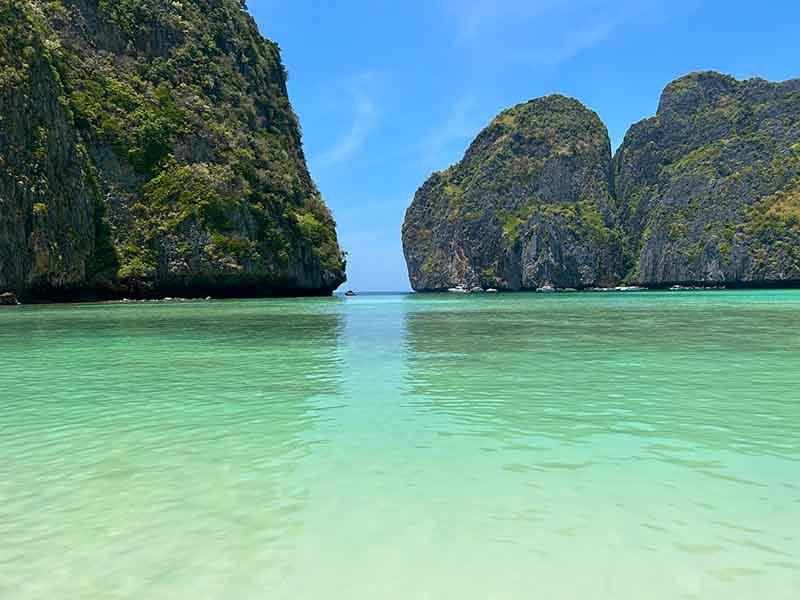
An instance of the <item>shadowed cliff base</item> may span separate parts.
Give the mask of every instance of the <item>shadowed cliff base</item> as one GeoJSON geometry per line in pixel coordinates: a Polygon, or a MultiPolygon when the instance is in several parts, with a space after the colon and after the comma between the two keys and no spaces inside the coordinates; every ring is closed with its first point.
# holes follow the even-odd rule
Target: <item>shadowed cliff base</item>
{"type": "Polygon", "coordinates": [[[172,284],[156,288],[138,287],[121,287],[109,289],[87,287],[30,289],[20,298],[21,302],[27,304],[98,302],[130,300],[159,300],[170,298],[191,300],[212,299],[298,298],[307,297],[321,297],[332,296],[336,288],[307,288],[295,287],[288,283],[284,285],[250,284],[242,281],[230,282],[221,281],[217,282],[193,283],[189,285],[172,284]]]}

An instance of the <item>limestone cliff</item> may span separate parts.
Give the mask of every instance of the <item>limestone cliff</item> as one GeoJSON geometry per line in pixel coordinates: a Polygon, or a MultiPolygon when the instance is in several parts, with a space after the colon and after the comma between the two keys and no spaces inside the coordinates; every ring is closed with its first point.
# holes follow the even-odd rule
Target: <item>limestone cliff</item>
{"type": "Polygon", "coordinates": [[[645,284],[696,283],[760,285],[800,282],[800,79],[775,84],[759,79],[741,81],[712,72],[691,74],[666,86],[656,116],[632,126],[615,158],[615,186],[620,207],[619,224],[625,236],[632,265],[629,280],[645,284]]]}
{"type": "Polygon", "coordinates": [[[512,290],[533,289],[548,284],[566,287],[581,287],[611,283],[621,278],[621,246],[612,226],[615,210],[609,192],[611,154],[608,133],[597,115],[575,100],[560,96],[550,96],[519,105],[500,114],[474,141],[461,162],[442,173],[436,173],[419,189],[407,213],[403,231],[403,241],[412,287],[417,290],[441,290],[456,286],[494,288],[512,290]]]}
{"type": "Polygon", "coordinates": [[[0,0],[0,290],[14,291],[22,297],[59,298],[98,296],[181,294],[248,295],[331,293],[344,279],[344,260],[336,239],[335,224],[310,177],[303,156],[298,123],[286,94],[286,76],[277,46],[261,36],[239,0],[205,0],[117,2],[106,0],[0,0]]]}
{"type": "Polygon", "coordinates": [[[475,286],[517,290],[546,285],[581,288],[626,283],[658,287],[680,284],[752,286],[800,284],[800,79],[774,84],[757,78],[742,82],[718,73],[694,73],[670,84],[663,93],[656,116],[632,126],[612,162],[606,130],[597,116],[575,101],[559,96],[538,99],[503,112],[475,140],[460,163],[430,178],[417,193],[407,213],[402,233],[412,287],[422,291],[475,286]]]}

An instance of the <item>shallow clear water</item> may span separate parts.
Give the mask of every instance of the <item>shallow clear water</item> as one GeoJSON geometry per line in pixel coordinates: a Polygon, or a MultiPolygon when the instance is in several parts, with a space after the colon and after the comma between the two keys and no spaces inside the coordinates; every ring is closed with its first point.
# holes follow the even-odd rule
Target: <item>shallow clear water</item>
{"type": "Polygon", "coordinates": [[[295,599],[549,598],[558,599],[797,599],[800,583],[800,292],[753,292],[466,296],[395,296],[170,304],[25,307],[0,311],[0,598],[295,599]]]}

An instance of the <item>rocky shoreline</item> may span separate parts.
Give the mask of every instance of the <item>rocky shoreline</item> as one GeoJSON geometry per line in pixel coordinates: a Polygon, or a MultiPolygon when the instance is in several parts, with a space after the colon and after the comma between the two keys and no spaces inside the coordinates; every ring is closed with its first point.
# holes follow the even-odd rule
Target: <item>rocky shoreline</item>
{"type": "MultiPolygon", "coordinates": [[[[600,293],[619,292],[628,293],[633,292],[696,291],[724,291],[729,288],[723,287],[704,287],[676,286],[669,288],[647,288],[638,287],[595,288],[580,289],[574,288],[540,288],[533,290],[525,290],[503,291],[492,289],[482,290],[465,290],[457,288],[448,289],[445,293],[470,295],[491,293],[514,294],[524,294],[528,293],[545,294],[565,294],[600,293]]],[[[421,293],[432,293],[426,291],[421,293]]]]}
{"type": "Polygon", "coordinates": [[[5,293],[0,293],[0,306],[16,306],[20,304],[15,294],[11,292],[7,292],[5,293]]]}
{"type": "Polygon", "coordinates": [[[462,287],[434,290],[422,290],[418,293],[480,294],[485,293],[501,293],[505,294],[532,293],[546,294],[555,293],[561,294],[566,293],[601,293],[620,292],[624,293],[639,292],[697,292],[720,291],[753,290],[792,290],[800,288],[800,281],[790,281],[775,283],[771,282],[743,285],[739,284],[719,285],[705,285],[701,284],[689,285],[681,284],[650,286],[637,286],[587,287],[583,288],[559,287],[548,285],[533,289],[509,290],[500,290],[492,288],[485,289],[478,287],[467,289],[462,287]]]}
{"type": "MultiPolygon", "coordinates": [[[[621,286],[604,288],[602,287],[595,287],[582,289],[574,288],[560,288],[549,286],[544,286],[536,289],[509,291],[502,291],[502,293],[536,293],[540,294],[587,293],[628,292],[683,291],[723,291],[727,289],[726,287],[673,286],[669,288],[652,288],[637,286],[621,286]]],[[[461,288],[449,288],[446,293],[455,294],[471,294],[494,293],[501,293],[501,291],[493,288],[487,289],[477,288],[469,290],[461,288]]]]}

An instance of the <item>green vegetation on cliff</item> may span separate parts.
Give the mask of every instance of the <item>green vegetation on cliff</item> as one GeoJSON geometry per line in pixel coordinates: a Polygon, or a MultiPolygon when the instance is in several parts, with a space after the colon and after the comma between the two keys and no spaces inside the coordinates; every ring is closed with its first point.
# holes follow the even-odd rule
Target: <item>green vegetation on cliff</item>
{"type": "Polygon", "coordinates": [[[800,180],[800,80],[772,83],[759,79],[741,81],[713,72],[693,73],[666,86],[656,116],[632,127],[615,159],[615,184],[620,208],[620,226],[626,234],[630,280],[650,284],[690,282],[725,283],[762,283],[800,280],[800,237],[796,223],[800,208],[797,191],[800,180]]]}
{"type": "Polygon", "coordinates": [[[344,260],[336,239],[335,224],[307,171],[298,126],[286,92],[286,75],[277,45],[261,37],[240,0],[185,0],[167,3],[157,0],[0,0],[0,159],[4,168],[0,200],[0,223],[18,233],[0,242],[0,287],[21,291],[102,288],[103,293],[194,287],[260,291],[320,293],[334,289],[344,280],[344,260]],[[56,175],[63,170],[80,172],[73,184],[85,187],[81,219],[75,219],[77,191],[50,192],[67,184],[56,175]],[[30,180],[35,190],[24,200],[9,187],[30,180]],[[23,258],[14,270],[3,257],[16,253],[23,258]],[[76,248],[56,252],[54,246],[68,245],[70,235],[78,240],[76,248]],[[42,237],[52,240],[46,248],[32,249],[42,237]],[[82,222],[71,233],[65,220],[82,222]],[[54,255],[68,264],[53,269],[54,255]],[[100,268],[103,278],[91,277],[100,268]]]}

